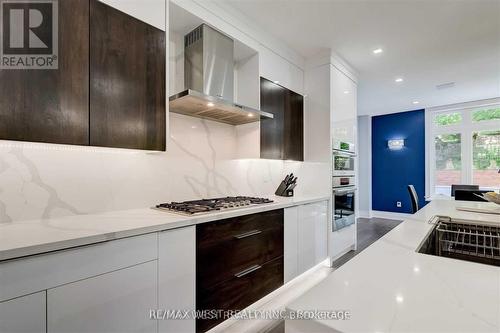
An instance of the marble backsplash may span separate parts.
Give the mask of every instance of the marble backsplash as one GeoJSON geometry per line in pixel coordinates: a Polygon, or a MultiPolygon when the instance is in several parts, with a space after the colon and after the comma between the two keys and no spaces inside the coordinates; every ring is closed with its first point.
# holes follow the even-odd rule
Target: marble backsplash
{"type": "Polygon", "coordinates": [[[316,163],[252,159],[236,159],[238,147],[236,128],[232,126],[179,115],[170,114],[170,134],[166,152],[149,152],[121,149],[0,141],[0,222],[5,223],[14,221],[99,212],[152,206],[161,202],[241,194],[246,195],[261,195],[272,194],[285,173],[293,172],[300,178],[296,191],[297,195],[328,194],[329,168],[328,163],[316,163]]]}

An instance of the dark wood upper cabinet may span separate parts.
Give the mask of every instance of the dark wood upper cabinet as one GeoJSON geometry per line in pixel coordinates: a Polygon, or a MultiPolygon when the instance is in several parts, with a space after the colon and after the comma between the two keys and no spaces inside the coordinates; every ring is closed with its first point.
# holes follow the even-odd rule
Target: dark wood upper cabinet
{"type": "MultiPolygon", "coordinates": [[[[165,32],[95,0],[66,0],[55,3],[58,7],[58,69],[0,69],[0,139],[54,143],[154,150],[165,150],[166,122],[165,59],[165,32]]],[[[51,32],[41,26],[39,34],[45,36],[51,32]]]]}
{"type": "Polygon", "coordinates": [[[260,137],[260,154],[261,158],[273,159],[294,160],[303,161],[303,96],[285,88],[265,78],[261,78],[260,85],[261,110],[274,114],[274,119],[265,118],[261,118],[260,137]]]}
{"type": "Polygon", "coordinates": [[[304,157],[303,140],[304,140],[303,131],[304,126],[303,119],[304,100],[302,95],[289,90],[287,90],[285,101],[284,134],[284,159],[303,161],[304,157]]]}
{"type": "Polygon", "coordinates": [[[90,17],[90,145],[98,146],[154,150],[165,150],[166,123],[165,68],[165,32],[96,0],[91,0],[90,17]]]}
{"type": "Polygon", "coordinates": [[[284,153],[284,125],[285,103],[286,89],[266,79],[262,78],[260,80],[260,98],[261,110],[273,114],[274,118],[273,119],[261,117],[260,130],[260,143],[261,147],[260,154],[261,158],[272,159],[283,159],[284,153]]]}
{"type": "Polygon", "coordinates": [[[89,50],[89,0],[65,0],[58,2],[58,17],[59,21],[58,38],[58,69],[0,69],[0,139],[80,145],[88,145],[89,141],[89,62],[88,58],[89,50]]]}

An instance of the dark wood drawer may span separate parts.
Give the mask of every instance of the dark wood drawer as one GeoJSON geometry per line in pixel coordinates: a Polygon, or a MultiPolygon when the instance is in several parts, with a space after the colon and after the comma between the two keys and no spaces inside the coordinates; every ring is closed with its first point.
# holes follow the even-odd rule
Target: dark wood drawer
{"type": "MultiPolygon", "coordinates": [[[[218,309],[227,310],[241,310],[283,285],[283,256],[259,266],[248,267],[247,272],[242,272],[238,276],[234,275],[231,279],[209,288],[197,290],[197,310],[204,310],[218,309]]],[[[197,319],[196,324],[197,332],[204,332],[213,327],[224,320],[224,317],[219,319],[207,320],[197,319]]]]}
{"type": "Polygon", "coordinates": [[[263,231],[265,230],[277,228],[283,228],[283,209],[282,209],[232,218],[210,223],[201,224],[197,226],[197,247],[201,249],[210,247],[218,243],[234,239],[234,237],[245,233],[257,230],[263,231]]]}
{"type": "Polygon", "coordinates": [[[277,210],[249,215],[203,224],[197,226],[197,279],[199,288],[207,288],[231,278],[235,274],[253,265],[260,265],[283,255],[283,244],[284,240],[283,229],[283,210],[277,210]]]}
{"type": "Polygon", "coordinates": [[[261,265],[273,259],[283,256],[284,239],[283,228],[265,229],[258,233],[239,234],[242,238],[233,237],[222,242],[216,243],[211,246],[199,250],[197,254],[197,276],[199,288],[207,288],[226,280],[230,279],[237,273],[253,265],[261,265]]]}

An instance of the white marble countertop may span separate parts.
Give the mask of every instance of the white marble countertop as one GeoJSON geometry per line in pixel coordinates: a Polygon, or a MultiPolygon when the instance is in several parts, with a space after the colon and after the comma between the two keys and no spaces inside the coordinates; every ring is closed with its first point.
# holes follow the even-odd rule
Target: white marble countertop
{"type": "Polygon", "coordinates": [[[474,203],[459,201],[433,201],[412,217],[401,224],[331,274],[324,280],[288,306],[289,310],[350,310],[351,320],[320,320],[312,322],[324,328],[321,332],[339,331],[346,332],[500,332],[500,268],[493,266],[417,253],[416,250],[433,226],[428,223],[428,218],[436,214],[500,224],[500,215],[469,213],[456,210],[455,207],[467,205],[489,207],[494,204],[486,203],[474,203]]]}
{"type": "Polygon", "coordinates": [[[4,223],[0,223],[0,261],[95,243],[181,227],[228,218],[326,200],[330,198],[326,196],[294,197],[288,198],[275,196],[263,195],[275,201],[273,203],[251,206],[247,208],[228,210],[193,216],[185,216],[149,208],[115,211],[97,214],[77,215],[48,219],[44,219],[4,223]]]}

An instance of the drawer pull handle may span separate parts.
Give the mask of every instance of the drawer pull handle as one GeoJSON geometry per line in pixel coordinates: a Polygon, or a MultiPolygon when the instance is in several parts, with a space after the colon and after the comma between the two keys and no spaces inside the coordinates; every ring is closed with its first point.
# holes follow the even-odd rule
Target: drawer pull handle
{"type": "Polygon", "coordinates": [[[254,230],[247,232],[237,235],[233,236],[237,239],[241,239],[255,235],[262,233],[262,231],[260,230],[254,230]]]}
{"type": "Polygon", "coordinates": [[[234,276],[238,278],[240,278],[255,271],[260,269],[263,266],[258,265],[254,265],[240,272],[235,274],[234,276]]]}

